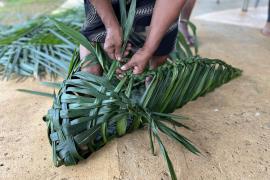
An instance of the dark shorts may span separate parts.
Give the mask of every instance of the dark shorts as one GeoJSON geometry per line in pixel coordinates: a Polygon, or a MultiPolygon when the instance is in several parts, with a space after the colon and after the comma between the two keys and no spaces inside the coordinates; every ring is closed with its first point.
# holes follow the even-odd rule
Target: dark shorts
{"type": "MultiPolygon", "coordinates": [[[[84,36],[88,38],[89,41],[94,42],[104,43],[106,35],[106,31],[105,27],[100,18],[96,10],[89,0],[84,0],[86,16],[85,22],[81,30],[81,32],[84,36]]],[[[155,0],[137,0],[136,13],[134,23],[134,29],[146,29],[143,27],[150,26],[153,10],[155,4],[155,0]]],[[[166,34],[163,38],[159,46],[154,55],[159,56],[167,55],[174,49],[177,35],[178,31],[177,21],[171,25],[166,34]]],[[[118,0],[111,0],[113,8],[118,19],[120,22],[120,9],[119,5],[118,0]]],[[[137,47],[142,47],[144,43],[139,43],[141,44],[136,44],[137,47]]]]}

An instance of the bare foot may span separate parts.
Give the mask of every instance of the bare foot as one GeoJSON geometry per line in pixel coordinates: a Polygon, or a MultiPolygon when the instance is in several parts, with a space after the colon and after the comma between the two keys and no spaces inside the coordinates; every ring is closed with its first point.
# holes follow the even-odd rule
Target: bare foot
{"type": "Polygon", "coordinates": [[[188,27],[187,22],[183,21],[180,21],[179,24],[179,31],[182,32],[188,44],[188,45],[193,46],[194,46],[195,42],[195,37],[191,35],[190,34],[188,30],[188,27]]]}
{"type": "Polygon", "coordinates": [[[268,21],[262,30],[262,34],[266,36],[270,36],[270,21],[269,23],[268,21]]]}

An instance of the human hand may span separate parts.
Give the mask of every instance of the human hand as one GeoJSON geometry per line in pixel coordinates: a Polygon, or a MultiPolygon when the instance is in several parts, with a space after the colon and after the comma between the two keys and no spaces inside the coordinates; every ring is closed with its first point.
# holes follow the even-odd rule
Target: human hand
{"type": "Polygon", "coordinates": [[[133,70],[133,74],[141,74],[144,70],[146,66],[150,60],[152,56],[152,55],[147,49],[143,48],[142,48],[138,50],[127,63],[120,68],[117,73],[120,74],[122,74],[123,71],[127,71],[127,70],[131,69],[133,70]]]}
{"type": "Polygon", "coordinates": [[[122,57],[121,56],[122,37],[122,30],[120,26],[117,26],[113,27],[107,28],[107,33],[104,45],[104,49],[108,56],[112,59],[121,60],[122,57]]]}

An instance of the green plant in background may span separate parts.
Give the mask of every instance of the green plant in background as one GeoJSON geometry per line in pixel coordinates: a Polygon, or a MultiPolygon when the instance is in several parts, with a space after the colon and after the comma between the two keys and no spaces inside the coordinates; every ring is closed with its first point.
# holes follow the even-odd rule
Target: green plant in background
{"type": "Polygon", "coordinates": [[[54,9],[58,8],[61,4],[65,2],[65,0],[53,0],[55,1],[49,0],[0,0],[0,2],[2,1],[4,5],[3,7],[0,7],[0,24],[6,24],[10,25],[15,24],[20,24],[34,17],[40,16],[46,14],[46,15],[51,13],[50,12],[54,9]]]}
{"type": "MultiPolygon", "coordinates": [[[[54,24],[45,17],[39,17],[19,26],[9,27],[2,27],[5,31],[0,32],[0,67],[2,64],[2,73],[7,80],[13,72],[22,76],[34,76],[37,78],[41,76],[50,75],[54,77],[57,75],[62,77],[66,76],[71,57],[76,44],[71,39],[56,28],[54,24]]],[[[83,15],[82,10],[74,9],[76,10],[69,10],[63,13],[51,16],[56,18],[78,30],[82,26],[83,15]]]]}
{"type": "MultiPolygon", "coordinates": [[[[48,75],[54,77],[59,76],[65,78],[68,70],[68,65],[72,56],[74,48],[77,46],[68,35],[64,34],[56,28],[54,24],[42,15],[41,17],[35,18],[22,24],[14,26],[0,26],[0,73],[4,78],[9,79],[12,74],[16,74],[22,77],[22,76],[39,78],[48,75]]],[[[56,18],[60,21],[65,23],[77,30],[79,30],[83,23],[84,16],[83,9],[78,8],[73,10],[68,10],[59,14],[49,16],[56,18]]],[[[186,51],[188,56],[192,56],[192,53],[185,40],[183,35],[179,32],[179,40],[178,49],[186,51]]],[[[139,36],[134,33],[130,39],[133,41],[143,41],[142,37],[139,36]]],[[[196,37],[196,27],[190,22],[189,24],[194,34],[196,37]]],[[[199,47],[195,46],[196,55],[199,47]]],[[[175,55],[171,54],[172,58],[175,55]]]]}
{"type": "MultiPolygon", "coordinates": [[[[88,49],[92,54],[83,61],[80,61],[78,53],[75,52],[69,67],[68,76],[61,85],[48,83],[46,84],[53,87],[60,87],[59,92],[54,95],[54,102],[52,107],[44,118],[48,126],[48,133],[53,152],[53,159],[55,166],[66,165],[73,165],[77,163],[99,149],[112,139],[133,131],[144,126],[148,127],[150,145],[153,153],[155,153],[154,140],[158,143],[161,152],[167,164],[172,179],[177,179],[173,166],[165,147],[159,135],[163,133],[182,145],[194,154],[200,154],[199,150],[185,137],[176,130],[175,126],[190,129],[181,122],[187,118],[171,114],[175,109],[181,107],[188,102],[194,100],[200,96],[204,95],[241,74],[242,71],[216,59],[213,60],[196,56],[193,57],[190,49],[185,43],[183,36],[179,35],[179,41],[174,52],[171,55],[167,63],[156,70],[146,70],[142,75],[136,76],[129,72],[126,73],[123,79],[119,80],[115,73],[116,68],[120,66],[119,62],[111,60],[104,52],[99,44],[92,45],[84,36],[63,23],[54,20],[58,28],[88,49]],[[80,71],[82,64],[87,61],[93,61],[95,60],[99,61],[105,73],[100,77],[80,71]],[[153,77],[151,83],[146,88],[144,79],[149,76],[153,77]]],[[[128,41],[135,38],[132,32],[132,26],[135,12],[136,0],[132,0],[130,9],[127,16],[124,3],[126,1],[120,1],[120,7],[122,16],[121,21],[124,33],[124,41],[122,49],[123,51],[128,41]]]]}

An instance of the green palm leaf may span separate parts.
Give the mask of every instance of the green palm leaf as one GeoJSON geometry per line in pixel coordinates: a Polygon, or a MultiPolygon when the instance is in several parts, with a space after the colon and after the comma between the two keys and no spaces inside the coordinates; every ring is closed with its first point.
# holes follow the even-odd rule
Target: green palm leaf
{"type": "MultiPolygon", "coordinates": [[[[163,133],[172,139],[181,144],[191,152],[195,154],[200,154],[199,150],[194,146],[192,142],[168,125],[169,124],[190,129],[181,122],[185,117],[169,114],[186,103],[204,95],[241,74],[241,70],[233,67],[219,60],[215,60],[193,56],[192,52],[180,34],[179,37],[181,42],[167,63],[156,70],[148,70],[139,76],[135,76],[129,73],[121,80],[116,78],[115,69],[120,65],[116,62],[107,65],[107,70],[104,66],[104,75],[101,77],[79,71],[81,63],[76,53],[70,65],[70,72],[68,76],[61,86],[61,88],[55,98],[52,108],[45,117],[50,133],[50,141],[52,145],[54,161],[55,165],[72,165],[77,163],[83,158],[85,158],[95,151],[103,147],[107,142],[115,137],[118,137],[144,126],[148,126],[151,149],[154,154],[154,147],[153,138],[157,139],[161,153],[167,163],[172,180],[177,178],[171,161],[164,145],[160,137],[160,133],[163,133]],[[143,79],[151,75],[154,79],[146,89],[143,79]]],[[[92,51],[95,56],[103,53],[101,48],[95,48],[80,35],[73,30],[62,23],[55,21],[58,27],[78,42],[85,45],[92,51]]],[[[128,23],[133,15],[129,12],[129,17],[125,17],[126,13],[122,13],[122,21],[128,23]]],[[[128,26],[126,31],[131,33],[131,27],[128,26]]],[[[106,59],[103,58],[104,64],[106,59]]]]}
{"type": "MultiPolygon", "coordinates": [[[[128,73],[121,81],[116,77],[115,70],[119,65],[117,61],[110,62],[100,45],[93,45],[82,35],[76,31],[77,26],[70,21],[64,22],[52,19],[62,32],[49,26],[51,31],[45,32],[38,29],[42,34],[37,37],[29,36],[21,33],[16,42],[16,48],[6,48],[0,62],[4,64],[6,74],[16,71],[21,72],[23,66],[25,74],[38,74],[45,71],[49,73],[65,74],[66,79],[62,84],[44,83],[45,85],[55,88],[60,88],[58,93],[53,95],[54,99],[53,105],[44,119],[48,126],[49,139],[53,150],[53,159],[55,166],[76,164],[104,146],[111,139],[122,136],[144,126],[148,126],[151,149],[155,154],[154,137],[157,141],[162,155],[168,167],[172,179],[177,179],[173,166],[166,149],[160,137],[161,132],[177,142],[196,155],[200,154],[199,150],[185,137],[178,131],[174,130],[171,125],[190,129],[181,122],[188,118],[171,114],[177,109],[189,102],[212,91],[223,84],[241,75],[241,71],[219,60],[197,57],[197,47],[195,47],[195,56],[187,44],[183,35],[179,34],[176,48],[169,58],[167,63],[156,70],[148,70],[138,77],[128,73]],[[69,62],[70,53],[76,43],[82,44],[92,52],[91,58],[98,60],[104,70],[104,75],[100,77],[79,71],[82,64],[76,51],[72,57],[68,68],[66,62],[69,62]],[[149,86],[145,87],[144,79],[150,76],[154,77],[149,86]],[[26,41],[30,44],[26,50],[17,48],[26,41]],[[19,55],[23,60],[15,58],[19,55]]],[[[124,35],[123,51],[128,40],[141,40],[131,31],[135,13],[136,0],[132,0],[129,12],[126,12],[125,1],[120,1],[121,19],[124,35]]],[[[51,96],[50,94],[21,90],[28,93],[51,96]]],[[[191,29],[196,33],[196,27],[191,25],[191,29]]],[[[14,43],[9,47],[15,47],[14,43]]],[[[14,39],[8,41],[13,43],[14,39]]]]}
{"type": "MultiPolygon", "coordinates": [[[[61,31],[50,21],[45,17],[40,17],[18,26],[9,27],[7,31],[0,35],[0,65],[5,66],[4,78],[9,78],[12,73],[15,73],[24,76],[34,76],[37,78],[48,74],[53,77],[56,75],[66,77],[69,63],[74,49],[76,45],[69,36],[66,35],[61,31]]],[[[51,16],[69,24],[73,28],[77,29],[78,31],[82,23],[83,15],[78,11],[70,10],[61,14],[51,16]]]]}

